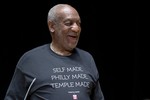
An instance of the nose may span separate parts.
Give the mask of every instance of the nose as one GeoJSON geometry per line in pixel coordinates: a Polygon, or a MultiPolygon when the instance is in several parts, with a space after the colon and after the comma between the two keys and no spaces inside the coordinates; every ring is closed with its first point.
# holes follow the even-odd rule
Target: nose
{"type": "Polygon", "coordinates": [[[71,28],[72,30],[73,31],[77,33],[79,33],[81,30],[81,26],[79,24],[75,23],[74,23],[71,28]]]}

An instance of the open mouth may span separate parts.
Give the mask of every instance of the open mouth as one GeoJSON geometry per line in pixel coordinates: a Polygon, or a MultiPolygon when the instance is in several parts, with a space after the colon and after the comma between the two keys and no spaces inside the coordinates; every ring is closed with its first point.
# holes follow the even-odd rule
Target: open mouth
{"type": "Polygon", "coordinates": [[[68,35],[68,37],[69,41],[74,42],[76,42],[78,40],[78,36],[72,35],[68,35]]]}

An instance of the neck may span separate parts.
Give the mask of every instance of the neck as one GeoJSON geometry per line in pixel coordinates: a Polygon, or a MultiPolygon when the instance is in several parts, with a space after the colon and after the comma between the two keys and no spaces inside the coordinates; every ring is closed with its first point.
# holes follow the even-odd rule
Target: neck
{"type": "Polygon", "coordinates": [[[55,53],[62,56],[68,56],[72,54],[71,52],[63,50],[61,50],[57,49],[52,43],[50,45],[50,49],[55,53]]]}

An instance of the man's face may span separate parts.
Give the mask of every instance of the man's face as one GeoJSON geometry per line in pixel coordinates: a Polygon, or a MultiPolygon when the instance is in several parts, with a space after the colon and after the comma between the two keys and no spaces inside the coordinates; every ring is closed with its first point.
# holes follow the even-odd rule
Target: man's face
{"type": "Polygon", "coordinates": [[[70,50],[74,49],[76,46],[78,42],[81,30],[80,22],[80,18],[77,12],[73,9],[67,8],[62,9],[63,13],[62,14],[60,10],[60,13],[58,14],[60,14],[58,18],[58,23],[57,21],[54,27],[55,31],[54,35],[55,39],[54,42],[55,40],[55,44],[57,41],[57,44],[61,49],[70,50]]]}

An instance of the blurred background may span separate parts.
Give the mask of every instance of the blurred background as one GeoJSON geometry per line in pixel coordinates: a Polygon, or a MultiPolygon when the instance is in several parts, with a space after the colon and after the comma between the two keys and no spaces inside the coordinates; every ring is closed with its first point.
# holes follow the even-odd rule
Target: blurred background
{"type": "Polygon", "coordinates": [[[106,100],[145,100],[150,99],[150,92],[149,71],[148,66],[149,68],[148,51],[148,37],[144,34],[139,34],[139,20],[137,7],[136,3],[129,2],[101,1],[96,1],[66,0],[50,0],[36,1],[22,0],[20,1],[3,1],[1,4],[3,5],[1,13],[1,34],[0,36],[1,40],[1,44],[0,69],[1,82],[0,86],[0,99],[3,100],[5,94],[12,77],[15,68],[18,61],[22,54],[31,49],[37,46],[42,45],[51,41],[51,39],[47,25],[47,13],[51,7],[58,3],[66,3],[70,4],[76,8],[80,14],[82,30],[80,39],[78,47],[90,52],[93,56],[97,65],[100,75],[100,81],[103,92],[106,100]]]}

